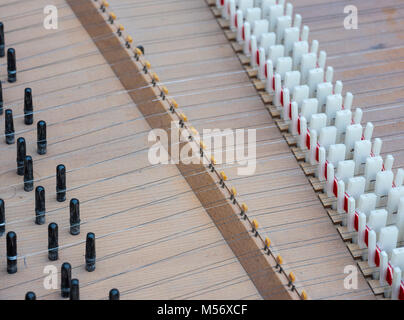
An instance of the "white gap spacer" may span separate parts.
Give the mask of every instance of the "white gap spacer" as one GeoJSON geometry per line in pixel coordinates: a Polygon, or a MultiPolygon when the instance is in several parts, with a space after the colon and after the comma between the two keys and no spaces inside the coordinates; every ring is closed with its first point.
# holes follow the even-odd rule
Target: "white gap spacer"
{"type": "Polygon", "coordinates": [[[400,168],[397,171],[394,181],[395,186],[397,187],[401,187],[403,185],[404,181],[404,169],[400,168]]]}
{"type": "Polygon", "coordinates": [[[284,88],[290,89],[288,90],[291,92],[292,92],[295,86],[299,86],[300,84],[300,72],[298,71],[289,71],[285,73],[284,88]]]}
{"type": "Polygon", "coordinates": [[[327,194],[328,197],[330,197],[334,196],[334,183],[336,180],[335,181],[334,169],[334,165],[331,163],[324,165],[328,162],[325,162],[323,166],[320,162],[319,166],[324,167],[324,176],[326,179],[325,190],[327,194]]]}
{"type": "Polygon", "coordinates": [[[306,149],[307,128],[307,121],[305,117],[304,116],[300,116],[298,119],[298,126],[297,130],[299,135],[299,139],[297,141],[298,147],[303,150],[306,149]]]}
{"type": "Polygon", "coordinates": [[[400,267],[393,267],[393,277],[391,298],[393,300],[398,300],[400,295],[401,283],[402,274],[401,269],[400,267]]]}
{"type": "Polygon", "coordinates": [[[337,129],[337,142],[341,142],[344,141],[344,135],[346,131],[346,128],[351,124],[352,118],[352,114],[350,110],[339,110],[341,111],[337,111],[335,120],[335,124],[334,124],[337,129]]]}
{"type": "Polygon", "coordinates": [[[297,103],[293,101],[291,104],[291,121],[290,123],[289,130],[293,136],[297,135],[297,131],[298,113],[298,107],[297,103]]]}
{"type": "Polygon", "coordinates": [[[274,5],[269,8],[269,31],[274,32],[275,32],[276,28],[277,18],[283,16],[284,8],[284,6],[282,5],[274,5]]]}
{"type": "Polygon", "coordinates": [[[344,207],[345,195],[345,185],[344,181],[340,180],[338,180],[337,183],[337,204],[336,209],[338,213],[344,213],[345,211],[344,207]]]}
{"type": "Polygon", "coordinates": [[[373,157],[367,157],[364,172],[364,176],[366,180],[366,185],[365,189],[369,190],[373,187],[374,181],[375,183],[377,173],[381,171],[383,167],[383,160],[381,156],[377,156],[373,157]]]}
{"type": "Polygon", "coordinates": [[[275,83],[275,91],[274,95],[273,104],[274,106],[279,107],[281,106],[281,98],[282,90],[281,81],[281,77],[279,74],[275,73],[274,79],[275,83]]]}
{"type": "MultiPolygon", "coordinates": [[[[324,147],[320,147],[317,143],[315,147],[315,152],[316,156],[315,158],[319,163],[317,170],[317,176],[320,182],[321,181],[327,180],[325,177],[325,171],[326,155],[326,151],[324,147]]],[[[332,174],[334,173],[334,169],[332,166],[332,174]]]]}
{"type": "Polygon", "coordinates": [[[325,68],[326,62],[326,58],[327,56],[325,51],[320,51],[317,64],[318,66],[318,68],[320,68],[324,70],[325,68]]]}
{"type": "Polygon", "coordinates": [[[282,114],[282,118],[285,120],[290,120],[291,116],[292,115],[288,113],[291,112],[290,92],[288,88],[284,88],[282,92],[283,108],[282,114]]]}
{"type": "Polygon", "coordinates": [[[360,108],[356,108],[355,111],[353,119],[353,123],[356,124],[361,124],[363,113],[362,109],[360,108]]]}
{"type": "Polygon", "coordinates": [[[348,184],[346,192],[347,193],[349,197],[353,197],[356,201],[358,201],[360,196],[365,193],[365,187],[366,181],[364,177],[362,176],[358,176],[360,177],[353,177],[348,180],[348,184]]]}
{"type": "Polygon", "coordinates": [[[293,47],[294,43],[299,41],[299,32],[300,32],[299,28],[295,27],[289,27],[291,28],[286,28],[284,31],[284,41],[285,51],[285,55],[290,55],[293,49],[293,47]]]}
{"type": "Polygon", "coordinates": [[[344,144],[334,144],[329,147],[327,158],[328,163],[331,163],[336,167],[340,161],[344,161],[345,159],[345,150],[346,148],[344,144]]]}
{"type": "MultiPolygon", "coordinates": [[[[381,151],[382,145],[382,140],[379,138],[375,138],[373,144],[372,150],[373,156],[379,156],[381,151]]],[[[359,109],[358,107],[356,110],[359,109]]]]}
{"type": "Polygon", "coordinates": [[[332,83],[328,82],[318,83],[317,89],[316,96],[319,102],[319,110],[317,111],[321,112],[323,111],[323,107],[326,103],[327,96],[332,95],[333,90],[333,86],[332,83]]]}
{"type": "Polygon", "coordinates": [[[268,33],[269,24],[267,20],[256,20],[253,25],[253,35],[257,38],[258,42],[261,42],[262,36],[264,34],[268,33]]]}
{"type": "Polygon", "coordinates": [[[239,0],[238,7],[239,9],[243,11],[243,15],[246,16],[247,14],[247,9],[255,7],[254,6],[254,0],[239,0]]]}
{"type": "Polygon", "coordinates": [[[312,40],[312,42],[310,52],[315,54],[317,56],[318,53],[319,43],[317,40],[312,40]]]}
{"type": "Polygon", "coordinates": [[[334,126],[328,126],[330,127],[325,127],[320,130],[319,140],[319,144],[327,150],[328,150],[329,146],[335,144],[336,142],[336,127],[334,126]]]}
{"type": "Polygon", "coordinates": [[[282,45],[274,45],[269,48],[269,50],[268,59],[272,60],[272,61],[274,68],[276,68],[278,59],[281,57],[284,57],[284,46],[282,45]]]}
{"type": "Polygon", "coordinates": [[[308,123],[310,123],[313,115],[317,113],[318,105],[318,100],[313,98],[311,99],[307,99],[303,100],[301,110],[301,116],[305,117],[308,123]]]}
{"type": "Polygon", "coordinates": [[[293,27],[299,29],[299,31],[301,26],[302,20],[302,16],[299,14],[295,14],[293,25],[293,27]]]}
{"type": "Polygon", "coordinates": [[[262,17],[265,19],[269,19],[270,15],[270,7],[276,5],[276,0],[263,0],[262,3],[261,7],[262,9],[262,17]]]}
{"type": "Polygon", "coordinates": [[[284,81],[286,72],[288,72],[292,70],[292,61],[291,57],[280,57],[277,59],[276,68],[276,73],[280,74],[282,81],[283,79],[284,81]]]}
{"type": "Polygon", "coordinates": [[[309,97],[314,98],[312,97],[316,97],[317,92],[317,86],[321,83],[323,82],[324,74],[324,70],[320,68],[317,68],[309,70],[308,75],[308,79],[307,83],[309,87],[309,97]]]}
{"type": "Polygon", "coordinates": [[[224,1],[225,0],[216,0],[216,7],[220,9],[221,8],[223,7],[224,1]]]}
{"type": "MultiPolygon", "coordinates": [[[[399,233],[398,240],[400,241],[404,241],[404,197],[401,197],[399,201],[396,220],[396,225],[399,229],[399,233]]],[[[403,269],[404,271],[404,266],[403,269]]]]}
{"type": "Polygon", "coordinates": [[[339,162],[337,168],[337,172],[335,175],[338,180],[341,180],[345,182],[343,183],[348,183],[348,180],[354,176],[354,174],[355,164],[353,160],[345,160],[339,162]]]}
{"type": "Polygon", "coordinates": [[[365,164],[368,157],[370,156],[371,152],[371,142],[368,140],[363,140],[359,141],[356,141],[355,144],[354,151],[353,160],[355,164],[355,174],[357,175],[361,173],[362,173],[362,169],[364,164],[365,164]]]}
{"type": "Polygon", "coordinates": [[[246,11],[246,18],[245,20],[250,23],[251,26],[254,26],[254,22],[261,19],[261,9],[259,8],[248,8],[246,11]]]}
{"type": "Polygon", "coordinates": [[[384,164],[384,170],[389,171],[391,171],[394,163],[394,157],[390,154],[386,156],[384,164]]]}
{"type": "Polygon", "coordinates": [[[243,40],[244,44],[243,51],[246,56],[249,56],[250,54],[250,44],[251,32],[251,28],[250,23],[246,22],[244,22],[243,31],[243,40]]]}
{"type": "Polygon", "coordinates": [[[301,58],[300,70],[302,78],[302,82],[304,83],[307,82],[307,81],[309,70],[316,68],[317,57],[315,53],[305,53],[307,54],[303,54],[301,58]]]}
{"type": "Polygon", "coordinates": [[[263,33],[261,36],[260,47],[264,48],[265,50],[266,55],[269,55],[269,50],[271,46],[275,45],[276,40],[276,36],[275,33],[271,32],[272,33],[266,32],[268,33],[263,33]]]}
{"type": "Polygon", "coordinates": [[[293,52],[292,56],[293,60],[293,70],[299,70],[301,67],[301,63],[302,57],[303,55],[308,53],[308,42],[306,41],[298,41],[300,42],[295,42],[293,45],[293,52]]]}
{"type": "Polygon", "coordinates": [[[385,285],[386,287],[387,283],[385,280],[386,276],[386,270],[388,266],[388,256],[387,252],[380,250],[377,245],[376,254],[379,254],[379,259],[380,263],[379,268],[379,281],[380,285],[384,287],[385,285]]]}
{"type": "Polygon", "coordinates": [[[300,85],[294,87],[292,97],[292,101],[295,101],[298,105],[300,107],[303,101],[304,100],[309,98],[309,89],[307,85],[300,85]]]}
{"type": "Polygon", "coordinates": [[[306,25],[304,25],[302,29],[301,34],[300,41],[303,41],[308,42],[309,36],[309,32],[310,30],[308,26],[306,25]]]}
{"type": "Polygon", "coordinates": [[[394,225],[390,225],[392,226],[385,226],[380,229],[379,239],[378,240],[377,244],[379,248],[387,252],[387,253],[391,253],[391,251],[397,247],[398,232],[398,228],[394,225]]]}
{"type": "Polygon", "coordinates": [[[348,201],[347,220],[347,228],[349,232],[353,232],[355,230],[354,225],[356,212],[355,214],[355,199],[353,198],[349,198],[348,201]]]}
{"type": "Polygon", "coordinates": [[[326,127],[326,121],[327,119],[325,114],[323,113],[317,113],[312,115],[309,127],[311,130],[315,130],[318,132],[320,132],[322,128],[326,127]]]}
{"type": "Polygon", "coordinates": [[[326,99],[326,103],[325,112],[327,116],[327,124],[330,125],[333,123],[336,116],[337,111],[343,110],[342,109],[342,96],[339,94],[335,94],[333,95],[328,95],[326,99]]]}
{"type": "MultiPolygon", "coordinates": [[[[317,162],[316,158],[317,142],[317,131],[309,128],[308,130],[309,138],[309,147],[310,151],[307,156],[309,161],[311,165],[315,165],[317,162]]],[[[324,155],[325,157],[325,152],[324,155]]],[[[319,175],[318,173],[317,176],[319,175]]]]}
{"type": "Polygon", "coordinates": [[[399,247],[401,248],[393,248],[391,254],[390,264],[394,267],[399,267],[399,268],[404,270],[404,247],[399,247]]]}
{"type": "Polygon", "coordinates": [[[343,89],[343,85],[341,81],[337,80],[339,81],[336,81],[334,88],[334,94],[341,94],[343,89]]]}
{"type": "Polygon", "coordinates": [[[373,193],[365,193],[359,196],[359,200],[357,202],[357,210],[363,213],[368,217],[369,216],[371,211],[375,210],[377,202],[377,196],[373,193]]]}
{"type": "Polygon", "coordinates": [[[363,135],[363,139],[366,140],[371,140],[373,132],[374,126],[371,122],[368,122],[366,125],[363,135]]]}
{"type": "Polygon", "coordinates": [[[334,70],[333,67],[329,66],[328,66],[326,70],[325,81],[325,82],[332,83],[334,74],[334,70]]]}
{"type": "Polygon", "coordinates": [[[260,47],[258,50],[258,56],[257,54],[258,60],[258,76],[259,80],[264,81],[266,81],[266,73],[265,69],[266,69],[265,50],[264,48],[260,47]]]}
{"type": "Polygon", "coordinates": [[[233,31],[237,30],[236,29],[236,22],[237,16],[235,0],[230,0],[229,3],[229,10],[230,28],[233,31]]]}
{"type": "Polygon", "coordinates": [[[267,60],[265,66],[266,82],[266,86],[265,88],[266,92],[271,93],[275,92],[274,91],[275,81],[273,70],[273,65],[271,60],[267,60]]]}
{"type": "Polygon", "coordinates": [[[250,64],[252,68],[256,68],[257,67],[257,63],[258,47],[257,40],[256,36],[252,35],[251,36],[250,41],[251,53],[250,60],[250,64]]]}
{"type": "Polygon", "coordinates": [[[221,14],[224,19],[229,19],[229,14],[228,12],[229,8],[229,4],[230,0],[224,0],[223,5],[221,10],[221,14]]]}
{"type": "Polygon", "coordinates": [[[282,16],[277,18],[276,27],[276,33],[277,43],[279,44],[283,43],[284,37],[285,29],[290,28],[292,24],[292,18],[289,16],[282,16]]]}
{"type": "Polygon", "coordinates": [[[357,219],[358,233],[358,238],[357,242],[360,249],[364,249],[366,246],[365,242],[366,222],[366,215],[362,212],[357,212],[357,216],[354,218],[357,219]]]}
{"type": "Polygon", "coordinates": [[[344,102],[343,106],[345,110],[351,110],[353,102],[353,94],[351,92],[347,92],[345,96],[344,102]]]}
{"type": "Polygon", "coordinates": [[[396,186],[396,187],[391,188],[388,193],[387,203],[386,205],[386,209],[391,217],[398,209],[400,201],[401,198],[404,197],[404,187],[400,186],[396,186]]]}
{"type": "Polygon", "coordinates": [[[235,25],[237,29],[237,41],[239,44],[243,43],[243,32],[244,26],[243,19],[244,19],[242,10],[237,10],[236,12],[236,16],[235,25]]]}
{"type": "Polygon", "coordinates": [[[345,144],[347,148],[346,151],[346,158],[350,158],[352,154],[354,148],[355,142],[361,140],[362,134],[362,126],[359,124],[355,124],[348,126],[346,129],[345,136],[345,140],[344,144],[345,144]]]}
{"type": "Polygon", "coordinates": [[[376,243],[377,237],[376,232],[373,230],[368,229],[367,231],[368,233],[368,263],[370,267],[376,267],[375,260],[376,243]]]}
{"type": "Polygon", "coordinates": [[[393,172],[389,170],[385,171],[379,171],[376,175],[375,189],[375,193],[378,197],[378,205],[380,202],[381,198],[386,196],[392,187],[393,180],[394,176],[393,172]]]}
{"type": "Polygon", "coordinates": [[[286,4],[285,15],[288,16],[292,17],[293,11],[293,5],[290,3],[288,3],[286,4]]]}

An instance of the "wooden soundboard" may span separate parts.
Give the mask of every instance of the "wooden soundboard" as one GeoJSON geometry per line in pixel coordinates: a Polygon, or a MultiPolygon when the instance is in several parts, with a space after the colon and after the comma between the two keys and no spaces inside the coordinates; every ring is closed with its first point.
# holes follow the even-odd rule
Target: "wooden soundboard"
{"type": "MultiPolygon", "coordinates": [[[[73,267],[72,276],[80,280],[80,299],[106,299],[111,288],[118,288],[122,299],[300,299],[306,296],[311,299],[374,299],[375,295],[364,275],[359,274],[358,289],[346,290],[343,285],[345,265],[356,265],[355,260],[302,169],[269,107],[253,84],[230,40],[231,36],[205,0],[158,1],[110,1],[105,13],[99,10],[101,1],[54,0],[59,13],[59,27],[56,31],[43,28],[43,8],[48,1],[0,1],[0,19],[5,25],[7,46],[15,47],[17,53],[18,81],[12,84],[7,83],[6,59],[0,58],[0,69],[5,105],[13,108],[16,137],[24,136],[27,142],[27,154],[33,155],[35,186],[42,185],[46,190],[46,225],[34,225],[34,192],[24,192],[22,178],[16,174],[15,145],[1,144],[0,177],[0,196],[6,203],[6,231],[16,231],[18,239],[18,273],[11,275],[6,273],[5,234],[0,239],[0,299],[22,299],[27,291],[34,291],[39,299],[60,299],[60,289],[46,290],[43,285],[46,265],[56,265],[58,272],[62,263],[68,261],[73,267]],[[257,129],[257,170],[253,176],[237,176],[237,166],[217,165],[212,173],[207,166],[151,165],[148,158],[148,134],[151,128],[167,128],[170,121],[179,119],[182,111],[187,117],[186,127],[230,129],[244,128],[257,129]],[[34,121],[45,120],[48,125],[48,153],[42,156],[36,154],[36,125],[26,126],[23,121],[24,87],[31,87],[34,94],[34,121]],[[95,272],[87,272],[84,267],[85,239],[87,232],[96,233],[97,262],[95,272]],[[47,257],[47,224],[55,221],[59,226],[59,260],[50,262],[47,257]],[[61,162],[67,167],[67,202],[60,203],[55,200],[55,168],[61,162]],[[70,198],[79,198],[81,205],[81,233],[77,237],[69,234],[69,202],[70,198]],[[144,87],[151,83],[150,70],[146,75],[142,70],[147,59],[160,80],[157,86],[144,87]],[[145,47],[145,55],[138,61],[132,58],[136,44],[145,47]],[[259,238],[250,230],[253,218],[259,222],[259,238]],[[229,191],[232,186],[237,190],[237,204],[231,203],[229,191]],[[240,217],[241,203],[248,204],[247,219],[240,217]],[[271,239],[271,255],[263,248],[265,236],[271,239]],[[125,48],[125,35],[131,35],[134,41],[129,50],[125,48]],[[220,186],[220,171],[226,172],[225,189],[220,186]],[[164,85],[169,91],[164,100],[158,98],[164,85]],[[115,34],[119,23],[126,27],[122,36],[115,34]],[[113,11],[117,17],[112,25],[106,20],[113,11]],[[291,271],[297,277],[294,286],[289,285],[291,271]],[[180,107],[171,112],[173,98],[180,107]],[[281,271],[277,265],[279,255],[283,261],[281,271]]],[[[293,3],[311,29],[311,34],[328,53],[328,62],[336,69],[336,77],[344,82],[344,90],[355,93],[355,105],[364,109],[364,120],[375,123],[375,136],[383,137],[383,153],[394,154],[396,167],[403,166],[402,75],[403,43],[400,1],[389,0],[379,4],[353,0],[363,14],[358,31],[346,31],[340,25],[343,19],[343,4],[336,2],[306,0],[293,3]]]]}

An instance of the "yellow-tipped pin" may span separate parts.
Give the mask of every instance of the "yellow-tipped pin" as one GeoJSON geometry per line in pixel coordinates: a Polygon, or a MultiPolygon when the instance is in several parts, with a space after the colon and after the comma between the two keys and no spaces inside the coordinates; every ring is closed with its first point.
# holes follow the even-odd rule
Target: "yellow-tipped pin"
{"type": "Polygon", "coordinates": [[[215,156],[211,156],[211,164],[216,165],[216,161],[214,157],[215,156]]]}
{"type": "Polygon", "coordinates": [[[198,131],[192,126],[188,128],[191,130],[192,134],[197,135],[198,135],[198,131]]]}
{"type": "Polygon", "coordinates": [[[308,296],[305,290],[302,290],[301,293],[301,298],[304,300],[308,300],[308,296]]]}
{"type": "Polygon", "coordinates": [[[292,272],[290,272],[288,277],[289,277],[290,282],[291,284],[295,282],[296,279],[294,273],[292,272]]]}
{"type": "Polygon", "coordinates": [[[171,103],[172,107],[177,108],[178,108],[178,104],[175,99],[171,99],[171,103]]]}
{"type": "Polygon", "coordinates": [[[108,6],[109,8],[109,4],[108,2],[104,0],[104,2],[103,0],[100,7],[103,12],[105,12],[105,10],[108,6]]]}
{"type": "Polygon", "coordinates": [[[225,181],[227,180],[227,176],[224,171],[221,171],[220,174],[222,180],[225,181]]]}
{"type": "Polygon", "coordinates": [[[183,113],[179,113],[181,114],[179,115],[181,119],[183,122],[187,122],[188,120],[187,116],[183,113]]]}
{"type": "Polygon", "coordinates": [[[283,263],[283,259],[281,255],[278,255],[276,259],[277,263],[279,264],[277,265],[282,265],[283,263]]]}
{"type": "Polygon", "coordinates": [[[116,17],[117,18],[115,13],[114,12],[110,12],[109,15],[109,19],[111,22],[112,23],[115,19],[116,21],[116,17]]]}
{"type": "Polygon", "coordinates": [[[259,225],[258,221],[255,219],[253,219],[252,224],[253,227],[255,231],[258,229],[259,225]]]}
{"type": "Polygon", "coordinates": [[[126,36],[125,40],[125,44],[127,48],[130,48],[132,41],[133,43],[133,38],[129,35],[127,36],[126,36]]]}
{"type": "Polygon", "coordinates": [[[137,56],[141,56],[142,55],[142,51],[138,48],[135,48],[134,51],[137,56]]]}
{"type": "Polygon", "coordinates": [[[164,95],[168,95],[168,91],[167,87],[163,86],[162,85],[161,90],[164,95]]]}
{"type": "Polygon", "coordinates": [[[245,214],[248,210],[248,207],[244,202],[241,206],[242,209],[245,214]]]}
{"type": "Polygon", "coordinates": [[[265,239],[265,244],[267,248],[269,248],[271,244],[271,242],[269,238],[267,236],[265,239]]]}
{"type": "Polygon", "coordinates": [[[202,140],[200,143],[200,148],[203,150],[207,149],[206,148],[206,146],[204,142],[202,140]]]}
{"type": "Polygon", "coordinates": [[[237,191],[235,187],[232,187],[231,189],[231,193],[234,198],[237,194],[237,191]]]}
{"type": "Polygon", "coordinates": [[[160,80],[157,74],[155,73],[153,73],[152,76],[154,82],[159,82],[160,80]]]}
{"type": "Polygon", "coordinates": [[[118,26],[118,30],[121,31],[121,32],[125,30],[124,26],[121,24],[118,26]]]}

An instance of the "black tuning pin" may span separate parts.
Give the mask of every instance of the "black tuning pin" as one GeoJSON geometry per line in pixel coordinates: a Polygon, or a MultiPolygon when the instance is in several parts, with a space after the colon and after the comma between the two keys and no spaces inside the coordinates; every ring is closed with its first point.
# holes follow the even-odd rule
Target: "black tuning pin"
{"type": "Polygon", "coordinates": [[[66,262],[62,264],[61,269],[61,295],[63,298],[67,298],[70,296],[71,282],[71,268],[72,270],[70,263],[66,262]]]}
{"type": "Polygon", "coordinates": [[[114,288],[109,291],[109,300],[120,300],[120,293],[118,289],[114,288]]]}
{"type": "Polygon", "coordinates": [[[33,190],[34,185],[33,180],[34,180],[33,173],[33,161],[31,156],[27,155],[26,154],[24,161],[24,190],[27,192],[29,192],[33,190]]]}
{"type": "Polygon", "coordinates": [[[86,264],[86,269],[89,273],[95,270],[96,258],[95,237],[95,234],[91,232],[87,233],[86,244],[85,258],[86,264]]]}
{"type": "Polygon", "coordinates": [[[4,114],[3,113],[3,96],[2,87],[2,83],[0,80],[0,115],[4,114]]]}
{"type": "Polygon", "coordinates": [[[143,46],[142,45],[138,45],[137,48],[141,50],[141,51],[144,56],[145,51],[143,46]]]}
{"type": "Polygon", "coordinates": [[[14,131],[13,114],[11,109],[6,109],[5,114],[5,140],[7,144],[13,144],[15,141],[14,131]]]}
{"type": "Polygon", "coordinates": [[[24,161],[26,154],[26,143],[24,138],[23,137],[19,137],[17,140],[17,174],[21,176],[25,175],[24,174],[24,161]]]}
{"type": "Polygon", "coordinates": [[[12,83],[17,81],[17,77],[16,60],[16,56],[15,49],[13,48],[9,48],[7,52],[7,62],[8,78],[8,82],[12,83]]]}
{"type": "Polygon", "coordinates": [[[74,198],[70,200],[70,233],[73,235],[78,235],[80,232],[80,204],[78,199],[74,198]]]}
{"type": "Polygon", "coordinates": [[[0,22],[0,57],[4,57],[5,55],[5,45],[4,30],[4,26],[2,22],[0,22]]]}
{"type": "Polygon", "coordinates": [[[25,296],[25,300],[36,300],[36,294],[34,292],[30,291],[28,292],[27,292],[25,296]]]}
{"type": "Polygon", "coordinates": [[[73,279],[72,278],[71,283],[70,300],[80,300],[79,289],[79,280],[77,279],[73,279]]]}
{"type": "Polygon", "coordinates": [[[66,199],[66,169],[64,165],[63,164],[59,164],[56,168],[56,185],[57,201],[60,202],[64,202],[66,199]]]}
{"type": "Polygon", "coordinates": [[[17,236],[15,232],[11,231],[9,232],[8,232],[6,237],[7,257],[7,271],[9,274],[13,274],[17,272],[17,236]]]}
{"type": "Polygon", "coordinates": [[[46,211],[45,202],[45,191],[44,187],[38,185],[35,189],[35,223],[39,225],[41,225],[45,223],[45,215],[46,211]]]}
{"type": "Polygon", "coordinates": [[[26,88],[24,92],[24,123],[27,125],[31,125],[33,122],[33,108],[32,93],[32,89],[30,88],[26,88]]]}
{"type": "Polygon", "coordinates": [[[39,120],[37,124],[37,153],[41,155],[42,155],[46,154],[47,150],[47,139],[46,126],[46,122],[42,120],[39,120]]]}
{"type": "Polygon", "coordinates": [[[58,226],[57,224],[52,222],[48,226],[48,258],[50,261],[54,261],[58,260],[58,226]]]}
{"type": "Polygon", "coordinates": [[[3,199],[0,199],[0,236],[2,236],[4,234],[5,230],[5,204],[3,199]]]}

